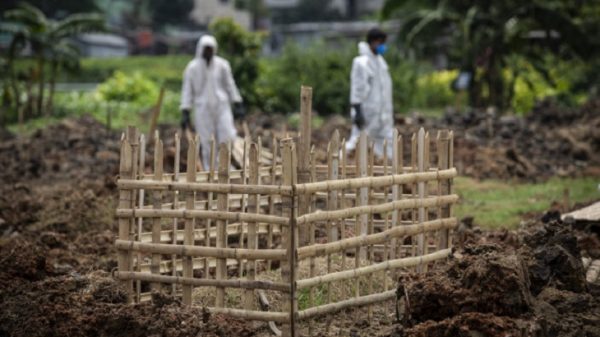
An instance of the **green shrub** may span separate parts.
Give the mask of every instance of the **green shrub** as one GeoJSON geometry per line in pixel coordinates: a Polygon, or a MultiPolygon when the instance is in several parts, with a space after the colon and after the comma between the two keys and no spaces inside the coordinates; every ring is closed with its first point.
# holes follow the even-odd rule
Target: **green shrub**
{"type": "Polygon", "coordinates": [[[299,110],[299,98],[301,85],[311,86],[313,90],[313,109],[323,115],[335,113],[345,113],[348,109],[349,104],[348,99],[349,95],[351,62],[353,55],[346,50],[339,51],[329,50],[321,42],[303,50],[298,45],[290,44],[286,45],[281,56],[261,61],[261,70],[256,89],[260,99],[262,109],[267,112],[287,113],[299,110]]]}
{"type": "Polygon", "coordinates": [[[255,83],[259,75],[259,63],[263,39],[266,36],[262,33],[249,32],[236,23],[230,18],[222,18],[214,21],[209,28],[211,32],[217,40],[219,45],[218,53],[227,59],[231,65],[234,78],[246,105],[251,107],[255,107],[259,105],[259,98],[256,91],[255,83]]]}
{"type": "Polygon", "coordinates": [[[156,84],[145,76],[140,72],[135,72],[131,74],[127,74],[117,70],[114,75],[98,86],[97,92],[101,100],[108,101],[151,103],[156,97],[158,92],[158,88],[156,84]]]}

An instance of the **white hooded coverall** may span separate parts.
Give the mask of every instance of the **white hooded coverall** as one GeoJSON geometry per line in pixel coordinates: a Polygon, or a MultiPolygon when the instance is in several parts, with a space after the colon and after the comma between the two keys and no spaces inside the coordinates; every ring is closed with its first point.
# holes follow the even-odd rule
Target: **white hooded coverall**
{"type": "Polygon", "coordinates": [[[195,129],[199,136],[202,149],[202,161],[205,169],[209,169],[210,154],[209,149],[211,137],[214,135],[217,144],[233,140],[237,134],[234,123],[231,108],[232,103],[243,102],[233,78],[231,68],[228,61],[216,55],[217,49],[217,41],[213,36],[205,35],[198,40],[195,58],[187,64],[183,76],[182,92],[180,109],[194,109],[193,120],[195,129]],[[202,54],[205,47],[213,47],[214,54],[208,66],[202,54]]]}
{"type": "MultiPolygon", "coordinates": [[[[384,152],[383,144],[385,139],[388,139],[387,157],[391,159],[393,130],[394,125],[392,97],[392,83],[387,64],[381,55],[374,55],[367,42],[360,42],[358,46],[359,56],[355,57],[352,63],[350,101],[351,105],[360,104],[365,123],[362,130],[353,124],[350,138],[346,144],[346,149],[350,151],[355,150],[361,131],[366,132],[370,140],[374,142],[374,151],[377,156],[382,156],[384,152]]],[[[356,112],[351,108],[351,117],[354,118],[356,112]]]]}

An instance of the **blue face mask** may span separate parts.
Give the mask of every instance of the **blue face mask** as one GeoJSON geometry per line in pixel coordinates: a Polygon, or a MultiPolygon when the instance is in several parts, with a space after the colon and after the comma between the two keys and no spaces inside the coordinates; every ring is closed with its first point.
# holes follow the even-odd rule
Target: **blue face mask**
{"type": "Polygon", "coordinates": [[[382,55],[386,52],[387,48],[386,44],[384,42],[376,47],[376,52],[378,55],[382,55]]]}

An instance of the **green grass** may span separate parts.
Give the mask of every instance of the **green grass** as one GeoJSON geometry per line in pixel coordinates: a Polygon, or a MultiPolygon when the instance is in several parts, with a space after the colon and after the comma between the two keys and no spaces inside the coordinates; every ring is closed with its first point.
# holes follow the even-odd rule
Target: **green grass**
{"type": "Polygon", "coordinates": [[[547,210],[553,201],[562,202],[565,189],[569,190],[569,198],[571,207],[575,203],[588,202],[600,199],[600,193],[597,186],[600,182],[600,177],[568,178],[555,178],[543,183],[511,183],[494,180],[479,181],[471,178],[461,177],[455,179],[454,191],[461,196],[461,201],[455,208],[455,213],[458,218],[469,215],[474,216],[476,224],[484,228],[491,229],[504,227],[509,228],[514,228],[518,226],[522,218],[529,213],[538,213],[547,210]]]}

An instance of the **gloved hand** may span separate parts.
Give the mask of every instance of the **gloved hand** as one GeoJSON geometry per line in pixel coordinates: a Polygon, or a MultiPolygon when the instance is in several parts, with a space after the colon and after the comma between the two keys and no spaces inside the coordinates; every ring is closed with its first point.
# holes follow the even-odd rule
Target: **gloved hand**
{"type": "Polygon", "coordinates": [[[184,130],[188,128],[193,132],[195,132],[195,130],[193,126],[190,122],[190,110],[188,109],[182,109],[182,115],[181,126],[182,130],[184,130]]]}
{"type": "Polygon", "coordinates": [[[361,105],[359,104],[355,104],[351,106],[354,108],[355,112],[354,118],[353,121],[359,129],[362,129],[363,128],[365,124],[365,120],[361,110],[361,105]]]}
{"type": "Polygon", "coordinates": [[[233,108],[233,115],[235,120],[241,119],[245,117],[245,113],[246,113],[244,105],[240,102],[235,102],[233,108]]]}

